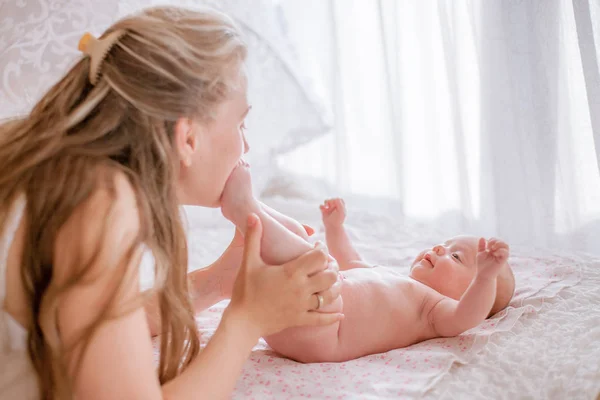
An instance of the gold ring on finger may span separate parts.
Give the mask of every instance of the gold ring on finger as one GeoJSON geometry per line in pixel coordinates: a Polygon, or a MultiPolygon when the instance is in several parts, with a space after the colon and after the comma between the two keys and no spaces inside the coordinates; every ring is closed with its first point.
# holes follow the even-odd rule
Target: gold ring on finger
{"type": "Polygon", "coordinates": [[[324,299],[322,295],[318,293],[315,293],[315,294],[317,297],[318,303],[316,308],[315,309],[315,310],[319,310],[323,305],[324,299]]]}

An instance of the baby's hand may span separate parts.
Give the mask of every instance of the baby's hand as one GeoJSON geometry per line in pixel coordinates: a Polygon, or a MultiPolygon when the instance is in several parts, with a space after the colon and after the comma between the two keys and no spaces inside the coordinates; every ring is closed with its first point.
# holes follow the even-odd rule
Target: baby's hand
{"type": "Polygon", "coordinates": [[[478,277],[495,278],[499,273],[502,267],[506,264],[509,254],[509,248],[508,244],[501,240],[493,238],[486,242],[485,238],[480,238],[478,245],[478,253],[476,257],[477,271],[478,277]]]}
{"type": "Polygon", "coordinates": [[[320,206],[321,214],[322,212],[322,219],[325,226],[341,226],[344,222],[346,214],[345,204],[343,200],[339,198],[325,200],[324,204],[320,206]]]}

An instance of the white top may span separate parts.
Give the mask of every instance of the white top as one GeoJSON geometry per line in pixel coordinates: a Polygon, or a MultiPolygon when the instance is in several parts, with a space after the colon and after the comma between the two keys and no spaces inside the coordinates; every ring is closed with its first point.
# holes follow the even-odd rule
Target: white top
{"type": "Polygon", "coordinates": [[[4,310],[4,298],[6,294],[6,276],[8,253],[25,209],[25,196],[21,195],[15,202],[6,221],[5,229],[0,238],[0,361],[0,399],[10,399],[35,400],[39,399],[37,378],[32,364],[29,359],[27,351],[27,331],[13,317],[4,310]]]}

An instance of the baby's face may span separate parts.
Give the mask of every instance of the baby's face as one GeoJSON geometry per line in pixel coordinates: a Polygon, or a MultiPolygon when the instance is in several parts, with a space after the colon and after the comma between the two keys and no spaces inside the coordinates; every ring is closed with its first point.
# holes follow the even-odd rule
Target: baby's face
{"type": "Polygon", "coordinates": [[[467,289],[475,275],[476,271],[476,260],[478,241],[478,237],[468,236],[457,236],[443,243],[421,252],[417,257],[411,266],[410,276],[414,279],[434,289],[445,296],[458,300],[467,289]]]}

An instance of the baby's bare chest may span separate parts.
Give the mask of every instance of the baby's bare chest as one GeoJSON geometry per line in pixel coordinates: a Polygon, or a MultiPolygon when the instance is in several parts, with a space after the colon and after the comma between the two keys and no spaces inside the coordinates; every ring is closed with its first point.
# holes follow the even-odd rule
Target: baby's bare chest
{"type": "Polygon", "coordinates": [[[399,341],[403,345],[408,345],[420,340],[427,334],[428,325],[426,317],[430,301],[429,293],[430,289],[390,268],[379,267],[368,269],[355,269],[342,272],[344,279],[343,291],[344,311],[348,324],[352,324],[354,329],[376,332],[391,341],[399,341]]]}

